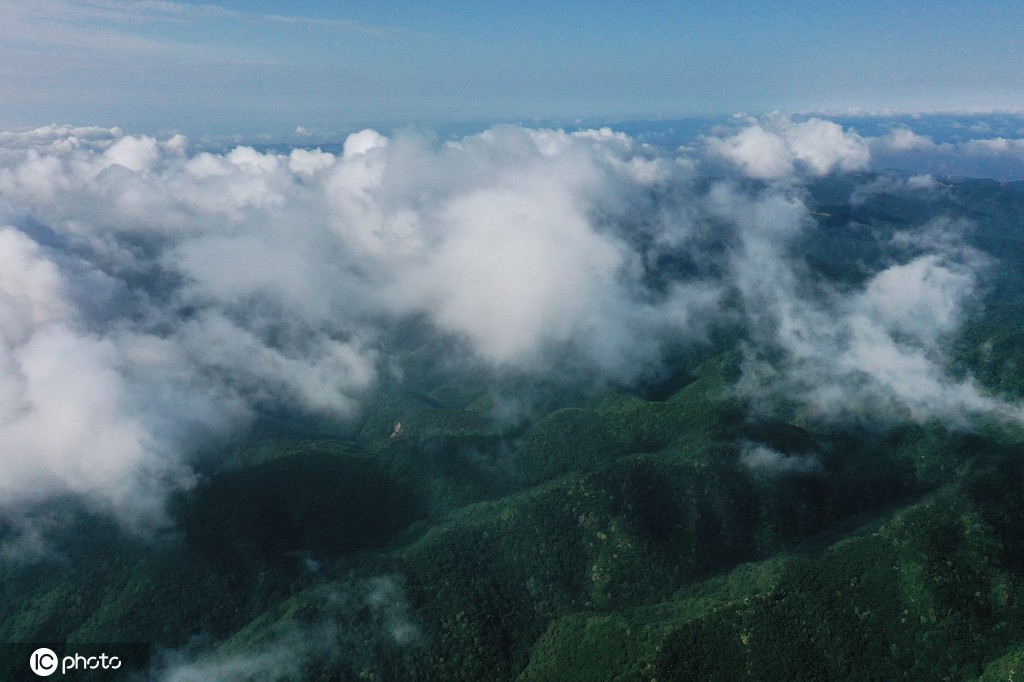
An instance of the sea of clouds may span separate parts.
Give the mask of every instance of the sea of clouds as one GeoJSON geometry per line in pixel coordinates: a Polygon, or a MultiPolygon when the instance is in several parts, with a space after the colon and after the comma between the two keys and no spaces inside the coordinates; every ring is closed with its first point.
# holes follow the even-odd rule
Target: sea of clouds
{"type": "MultiPolygon", "coordinates": [[[[941,345],[979,295],[978,277],[991,263],[962,240],[971,226],[937,217],[903,238],[902,257],[854,290],[834,288],[810,275],[797,247],[816,227],[804,185],[812,177],[870,169],[877,155],[935,147],[942,154],[1023,154],[1020,140],[982,141],[946,148],[903,128],[869,139],[826,119],[737,118],[683,149],[660,149],[608,129],[571,132],[502,126],[452,141],[407,132],[385,137],[370,129],[348,136],[341,154],[300,148],[283,153],[241,146],[220,154],[194,149],[180,134],[161,140],[113,129],[57,126],[0,135],[0,507],[8,515],[57,495],[70,495],[140,531],[161,524],[166,494],[192,485],[195,453],[243,431],[259,408],[281,404],[313,414],[352,416],[389,367],[388,334],[404,320],[420,319],[451,341],[452,355],[485,368],[539,375],[558,372],[623,383],[659,372],[666,344],[699,343],[724,319],[744,326],[751,338],[738,391],[752,399],[784,394],[821,418],[895,414],[901,418],[961,420],[980,411],[1020,418],[1020,410],[989,397],[969,379],[953,379],[944,372],[941,345]],[[692,268],[655,286],[651,275],[666,258],[687,259],[692,268]]],[[[862,192],[920,193],[942,191],[930,175],[880,178],[862,192]]]]}

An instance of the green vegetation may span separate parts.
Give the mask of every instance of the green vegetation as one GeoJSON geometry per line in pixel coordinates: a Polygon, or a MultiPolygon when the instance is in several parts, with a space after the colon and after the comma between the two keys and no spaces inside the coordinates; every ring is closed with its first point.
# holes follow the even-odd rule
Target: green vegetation
{"type": "MultiPolygon", "coordinates": [[[[743,402],[734,389],[744,357],[740,337],[710,340],[698,353],[680,356],[667,375],[643,387],[582,388],[510,375],[436,370],[443,346],[410,343],[402,380],[385,383],[353,422],[316,421],[283,413],[265,415],[248,439],[205,461],[198,486],[172,500],[172,526],[150,538],[128,535],[105,518],[68,505],[45,557],[0,560],[0,638],[7,641],[150,641],[159,651],[201,646],[217,661],[288,646],[301,661],[280,673],[291,679],[626,680],[1024,679],[1024,458],[1024,430],[994,416],[966,426],[937,423],[818,423],[781,408],[770,414],[743,402]],[[813,461],[813,466],[752,466],[743,457],[751,443],[768,449],[783,463],[813,461]]],[[[988,283],[986,305],[949,345],[952,371],[1013,400],[1024,396],[1024,300],[1013,284],[1024,271],[1024,259],[1001,249],[1024,238],[1024,193],[1019,186],[966,182],[936,200],[946,214],[975,220],[974,246],[1005,262],[1004,274],[988,283]]],[[[839,284],[861,281],[870,265],[887,259],[876,238],[918,221],[928,207],[883,196],[856,207],[837,203],[861,180],[825,180],[811,188],[823,218],[806,256],[811,268],[839,284]]]]}

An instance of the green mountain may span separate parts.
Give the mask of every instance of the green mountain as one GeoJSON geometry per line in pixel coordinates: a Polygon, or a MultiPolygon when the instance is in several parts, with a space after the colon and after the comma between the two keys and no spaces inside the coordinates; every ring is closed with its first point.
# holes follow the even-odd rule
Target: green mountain
{"type": "MultiPolygon", "coordinates": [[[[0,563],[0,639],[10,642],[150,642],[165,679],[442,680],[635,680],[1014,679],[1024,664],[1024,490],[1024,427],[998,410],[965,415],[962,424],[940,418],[824,419],[782,391],[766,404],[737,388],[749,371],[754,333],[745,323],[725,321],[707,340],[675,351],[660,373],[628,385],[593,385],[443,363],[446,346],[417,329],[406,332],[399,356],[404,372],[382,383],[353,421],[335,421],[268,409],[246,438],[201,461],[198,485],[171,500],[167,529],[138,536],[68,499],[37,513],[48,550],[36,558],[6,555],[0,563]]],[[[969,378],[1010,407],[1024,395],[1024,184],[950,180],[928,201],[886,192],[850,202],[850,196],[878,178],[866,175],[822,179],[808,189],[817,226],[800,245],[806,271],[836,290],[858,287],[913,247],[897,238],[939,216],[972,222],[965,243],[988,259],[978,305],[940,348],[949,377],[969,378]]],[[[691,266],[666,260],[665,270],[691,266]]]]}

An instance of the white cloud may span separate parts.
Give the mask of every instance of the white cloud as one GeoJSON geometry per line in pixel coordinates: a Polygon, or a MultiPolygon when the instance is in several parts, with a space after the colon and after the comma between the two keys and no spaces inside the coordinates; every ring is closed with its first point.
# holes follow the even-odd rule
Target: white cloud
{"type": "Polygon", "coordinates": [[[412,264],[409,276],[399,283],[395,294],[405,307],[434,310],[440,326],[466,335],[483,354],[498,363],[520,360],[539,349],[538,340],[566,341],[600,311],[601,297],[615,286],[614,278],[623,265],[623,255],[614,240],[594,232],[568,188],[547,181],[545,174],[523,178],[525,186],[515,183],[499,189],[488,188],[451,200],[438,217],[446,233],[428,261],[412,264]]]}
{"type": "Polygon", "coordinates": [[[19,132],[0,132],[0,147],[6,150],[35,148],[41,151],[51,150],[58,152],[65,152],[82,145],[93,145],[105,148],[124,135],[123,130],[117,127],[107,128],[92,126],[76,126],[52,124],[30,130],[19,132]]]}
{"type": "MultiPolygon", "coordinates": [[[[59,493],[75,493],[96,507],[116,511],[127,521],[156,517],[165,492],[189,484],[190,455],[197,443],[233,432],[260,407],[279,402],[314,413],[350,416],[387,364],[388,335],[396,322],[416,316],[451,341],[452,360],[535,374],[557,373],[622,383],[659,372],[664,344],[696,341],[725,315],[722,302],[738,295],[755,344],[783,351],[769,382],[763,356],[753,353],[744,385],[749,395],[766,395],[774,381],[818,416],[902,411],[915,418],[1010,407],[992,401],[968,381],[952,381],[942,372],[941,339],[956,330],[984,263],[962,245],[960,224],[938,221],[891,247],[903,255],[857,290],[838,292],[811,278],[792,249],[814,224],[794,178],[862,166],[867,161],[862,139],[823,120],[794,123],[776,116],[719,141],[752,175],[785,179],[754,194],[734,182],[695,183],[693,161],[654,150],[611,130],[568,132],[504,126],[445,143],[409,134],[388,138],[367,130],[348,137],[341,156],[311,149],[281,154],[242,146],[221,154],[188,152],[189,142],[179,134],[163,140],[110,130],[54,126],[0,137],[0,194],[9,226],[0,232],[0,435],[20,448],[0,477],[0,503],[31,503],[59,493]],[[693,271],[654,282],[662,258],[691,261],[693,271]]],[[[929,179],[910,179],[898,191],[929,191],[929,179]]]]}
{"type": "Polygon", "coordinates": [[[894,151],[930,151],[935,149],[939,146],[929,137],[920,135],[905,127],[897,127],[885,136],[873,139],[872,144],[894,151]]]}
{"type": "Polygon", "coordinates": [[[343,155],[347,160],[366,153],[373,149],[386,147],[388,140],[377,132],[371,129],[366,129],[357,133],[350,134],[346,139],[343,146],[343,155]]]}
{"type": "MultiPolygon", "coordinates": [[[[1019,180],[1024,178],[1024,139],[1003,137],[976,138],[953,142],[935,142],[931,137],[919,134],[904,125],[884,135],[867,139],[876,165],[881,168],[899,168],[907,171],[925,174],[976,177],[989,177],[1001,180],[1019,180]]],[[[984,127],[975,127],[970,132],[985,133],[984,127]]]]}
{"type": "Polygon", "coordinates": [[[736,165],[748,176],[761,179],[777,179],[794,173],[793,153],[782,136],[767,130],[759,124],[754,123],[728,138],[712,138],[707,141],[710,150],[736,165]]]}
{"type": "MultiPolygon", "coordinates": [[[[0,194],[15,215],[32,220],[0,233],[0,306],[5,318],[0,397],[10,438],[25,452],[0,480],[0,499],[31,502],[62,491],[80,494],[97,507],[116,509],[130,522],[136,500],[158,509],[164,492],[189,483],[188,452],[201,435],[224,433],[244,423],[253,408],[279,401],[313,412],[349,415],[376,380],[381,334],[403,315],[423,315],[440,331],[462,341],[478,362],[530,372],[550,371],[572,348],[578,364],[598,378],[630,379],[658,367],[663,340],[700,336],[721,293],[715,281],[676,283],[654,296],[641,284],[643,258],[631,236],[615,226],[653,185],[688,175],[687,167],[608,131],[574,134],[504,127],[444,145],[410,135],[391,140],[371,130],[349,136],[342,156],[298,149],[286,155],[240,147],[223,154],[186,154],[189,142],[178,134],[164,141],[110,130],[54,127],[7,137],[0,169],[0,194]],[[39,244],[27,235],[40,223],[51,236],[39,244]]],[[[679,231],[656,248],[684,248],[687,233],[679,231]]]]}
{"type": "Polygon", "coordinates": [[[38,500],[54,493],[77,493],[103,510],[112,511],[131,521],[145,524],[159,521],[164,487],[188,485],[191,476],[165,449],[171,444],[157,442],[146,416],[136,413],[130,382],[121,370],[122,356],[117,335],[100,336],[89,332],[69,289],[73,284],[35,242],[9,226],[0,230],[0,315],[5,322],[0,330],[0,442],[4,443],[5,466],[0,474],[0,498],[7,506],[38,500]]]}
{"type": "Polygon", "coordinates": [[[333,165],[336,159],[333,154],[318,149],[314,150],[293,149],[289,156],[289,169],[294,173],[301,176],[314,176],[319,172],[333,165]]]}
{"type": "Polygon", "coordinates": [[[940,220],[922,228],[914,244],[927,252],[878,271],[859,290],[839,291],[817,282],[790,250],[800,229],[810,229],[803,205],[770,192],[758,201],[736,196],[725,202],[741,230],[742,247],[734,253],[733,268],[754,334],[739,392],[758,403],[768,396],[802,403],[806,416],[825,419],[868,418],[882,423],[902,419],[924,420],[940,418],[951,424],[966,424],[972,415],[992,412],[1020,420],[1021,408],[1003,403],[985,394],[972,379],[955,380],[945,373],[942,343],[962,323],[964,307],[978,296],[977,277],[986,260],[963,244],[955,224],[940,220]],[[773,350],[782,351],[782,359],[766,360],[773,350]]]}
{"type": "Polygon", "coordinates": [[[849,172],[866,168],[870,160],[870,152],[867,142],[855,132],[845,130],[836,123],[817,118],[797,123],[789,118],[776,115],[757,120],[747,119],[746,124],[740,131],[723,136],[706,138],[705,143],[711,154],[721,157],[738,167],[748,177],[767,180],[781,179],[800,173],[812,176],[823,176],[835,171],[849,172]]]}
{"type": "Polygon", "coordinates": [[[154,138],[146,136],[126,136],[119,139],[103,152],[103,157],[111,164],[119,165],[131,171],[142,172],[150,170],[160,156],[160,150],[157,142],[154,138]]]}
{"type": "Polygon", "coordinates": [[[955,329],[960,322],[962,302],[974,291],[976,284],[973,272],[953,265],[938,254],[928,254],[902,264],[895,265],[875,275],[855,301],[855,306],[867,317],[875,321],[887,331],[895,335],[912,337],[922,344],[930,343],[955,329]]]}
{"type": "Polygon", "coordinates": [[[1024,139],[1010,139],[1000,137],[996,138],[970,140],[961,145],[965,152],[970,155],[987,156],[998,156],[1007,155],[1015,157],[1024,157],[1024,139]]]}
{"type": "Polygon", "coordinates": [[[739,458],[742,465],[753,472],[765,474],[802,473],[820,473],[824,471],[821,463],[816,456],[809,454],[796,454],[786,455],[764,445],[748,442],[743,444],[739,458]]]}

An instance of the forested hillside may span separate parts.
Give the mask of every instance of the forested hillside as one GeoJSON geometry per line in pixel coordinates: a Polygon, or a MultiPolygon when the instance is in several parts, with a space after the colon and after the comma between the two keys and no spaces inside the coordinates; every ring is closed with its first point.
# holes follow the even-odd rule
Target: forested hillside
{"type": "MultiPolygon", "coordinates": [[[[71,496],[32,510],[32,537],[13,521],[3,528],[8,547],[0,562],[0,641],[151,641],[156,671],[168,680],[230,679],[495,680],[1013,679],[1024,664],[1024,418],[1024,184],[940,178],[921,190],[899,175],[856,174],[824,177],[806,186],[806,227],[786,242],[793,301],[760,300],[757,278],[746,270],[725,290],[704,330],[666,345],[663,362],[640,374],[598,378],[576,364],[570,347],[558,372],[463,362],[459,343],[419,318],[395,324],[381,352],[396,369],[365,393],[352,417],[330,417],[265,401],[245,436],[210,441],[196,467],[196,483],[171,495],[165,525],[136,533],[71,496]],[[965,291],[957,306],[922,307],[932,292],[953,283],[965,291]],[[856,346],[876,331],[867,321],[881,319],[891,345],[856,346]],[[767,337],[760,314],[783,306],[767,337]],[[964,285],[966,264],[978,277],[964,285]]],[[[745,252],[744,269],[773,268],[754,236],[709,228],[695,237],[701,249],[663,249],[642,263],[648,297],[666,296],[680,280],[719,277],[745,252]]],[[[611,225],[639,242],[656,239],[645,225],[611,225]]],[[[742,220],[713,209],[705,225],[742,220]]],[[[756,194],[769,191],[752,182],[729,191],[756,194]]],[[[714,182],[698,190],[714,198],[714,182]]]]}

